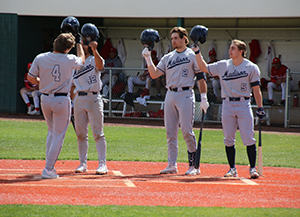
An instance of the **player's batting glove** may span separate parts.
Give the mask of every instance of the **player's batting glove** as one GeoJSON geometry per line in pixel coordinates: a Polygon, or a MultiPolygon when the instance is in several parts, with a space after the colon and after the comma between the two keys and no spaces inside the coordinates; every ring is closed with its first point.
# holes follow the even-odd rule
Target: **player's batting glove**
{"type": "Polygon", "coordinates": [[[191,47],[191,49],[196,53],[194,54],[198,54],[200,52],[200,48],[198,44],[193,44],[191,47]]]}
{"type": "Polygon", "coordinates": [[[82,37],[80,33],[79,33],[75,36],[75,40],[76,44],[81,44],[82,37]]]}
{"type": "Polygon", "coordinates": [[[142,52],[142,54],[146,61],[148,66],[152,65],[151,52],[152,51],[149,51],[148,47],[145,47],[142,52]]]}
{"type": "Polygon", "coordinates": [[[200,107],[204,112],[205,113],[206,113],[209,106],[209,104],[207,100],[207,97],[205,93],[201,93],[201,98],[200,107]]]}
{"type": "Polygon", "coordinates": [[[149,51],[148,47],[145,47],[142,52],[142,54],[145,59],[150,58],[151,58],[151,51],[149,51]]]}
{"type": "Polygon", "coordinates": [[[261,107],[257,109],[256,114],[259,119],[261,119],[266,115],[264,110],[263,107],[261,107]]]}

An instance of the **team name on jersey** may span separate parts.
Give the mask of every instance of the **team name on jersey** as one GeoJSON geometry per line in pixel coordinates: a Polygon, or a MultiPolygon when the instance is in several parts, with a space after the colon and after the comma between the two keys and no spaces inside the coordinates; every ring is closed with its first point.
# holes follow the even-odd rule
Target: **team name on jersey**
{"type": "Polygon", "coordinates": [[[190,61],[191,60],[187,57],[183,57],[183,58],[178,57],[174,60],[171,60],[168,62],[167,69],[170,69],[175,67],[179,65],[186,64],[184,63],[189,63],[190,61]]]}
{"type": "Polygon", "coordinates": [[[84,66],[80,69],[79,70],[75,70],[74,74],[73,78],[74,76],[74,79],[76,79],[85,74],[93,70],[94,68],[94,66],[90,64],[85,66],[84,66]]]}
{"type": "Polygon", "coordinates": [[[249,76],[248,75],[246,71],[242,71],[238,72],[239,71],[234,70],[234,72],[230,73],[229,72],[227,69],[222,77],[222,80],[233,80],[245,77],[249,76]]]}

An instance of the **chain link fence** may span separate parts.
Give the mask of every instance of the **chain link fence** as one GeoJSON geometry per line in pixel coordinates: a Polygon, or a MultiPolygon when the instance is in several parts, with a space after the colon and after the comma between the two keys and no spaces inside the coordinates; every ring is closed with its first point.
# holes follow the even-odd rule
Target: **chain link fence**
{"type": "MultiPolygon", "coordinates": [[[[106,71],[108,71],[110,76],[108,84],[104,84],[102,94],[104,98],[104,111],[105,115],[111,117],[155,119],[163,120],[164,115],[164,98],[166,93],[165,82],[163,77],[154,80],[149,77],[144,77],[143,75],[147,68],[126,68],[106,67],[106,71]],[[118,70],[120,73],[115,83],[114,82],[113,70],[118,70]],[[114,83],[114,86],[110,85],[114,83]]],[[[213,86],[209,84],[208,93],[208,99],[210,106],[204,117],[205,122],[216,123],[221,123],[221,99],[214,94],[213,86]]],[[[194,87],[196,103],[195,104],[195,123],[200,123],[201,121],[202,115],[200,107],[200,94],[197,86],[194,87]]]]}
{"type": "MultiPolygon", "coordinates": [[[[149,77],[142,76],[147,69],[145,68],[117,68],[113,67],[109,68],[105,68],[109,73],[109,83],[103,86],[104,103],[104,112],[106,116],[111,117],[130,118],[155,119],[162,120],[164,116],[164,99],[166,92],[165,84],[162,77],[158,82],[162,82],[157,89],[157,79],[153,80],[149,77]],[[114,81],[113,70],[119,70],[120,73],[115,82],[114,81]]],[[[300,127],[300,104],[299,100],[300,90],[300,72],[292,72],[288,71],[286,76],[291,77],[294,84],[294,89],[287,88],[287,94],[286,99],[284,121],[284,127],[300,127]]],[[[210,106],[204,116],[204,122],[221,124],[222,104],[222,100],[220,96],[220,87],[214,88],[213,82],[216,82],[215,78],[208,78],[208,90],[207,95],[210,106]]],[[[195,105],[195,123],[200,123],[202,118],[202,113],[200,107],[200,93],[196,84],[194,88],[196,102],[195,105]]],[[[256,108],[255,102],[252,106],[255,111],[256,108]]],[[[286,87],[290,86],[288,78],[286,87]]]]}
{"type": "Polygon", "coordinates": [[[287,72],[286,83],[286,94],[285,113],[284,128],[291,127],[299,127],[300,129],[300,105],[299,101],[300,89],[300,72],[291,72],[288,68],[287,72]],[[292,80],[289,79],[292,78],[292,80]],[[290,83],[293,82],[293,84],[290,83]]]}

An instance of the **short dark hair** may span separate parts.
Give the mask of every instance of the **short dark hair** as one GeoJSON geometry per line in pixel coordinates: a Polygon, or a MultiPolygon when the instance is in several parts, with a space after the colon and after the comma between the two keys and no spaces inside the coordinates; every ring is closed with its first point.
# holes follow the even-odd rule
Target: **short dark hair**
{"type": "Polygon", "coordinates": [[[246,56],[247,48],[246,44],[242,41],[237,39],[233,39],[235,40],[231,40],[233,41],[231,42],[237,46],[239,50],[243,50],[242,56],[245,58],[246,56]]]}
{"type": "Polygon", "coordinates": [[[53,45],[54,49],[54,51],[61,53],[64,53],[66,49],[69,49],[75,46],[75,37],[70,33],[61,33],[54,41],[53,45]]]}
{"type": "Polygon", "coordinates": [[[170,31],[170,35],[172,35],[172,33],[178,33],[180,38],[182,39],[185,35],[186,38],[185,43],[187,46],[189,43],[188,37],[188,33],[186,29],[182,27],[175,27],[170,31]]]}

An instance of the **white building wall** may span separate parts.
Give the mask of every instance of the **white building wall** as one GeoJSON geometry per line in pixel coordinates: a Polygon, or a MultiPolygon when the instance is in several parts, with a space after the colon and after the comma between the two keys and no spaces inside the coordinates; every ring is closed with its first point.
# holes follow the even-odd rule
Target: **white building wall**
{"type": "Polygon", "coordinates": [[[33,0],[0,0],[0,9],[2,13],[16,13],[20,15],[53,16],[66,16],[71,15],[81,17],[144,17],[159,17],[163,18],[172,17],[183,17],[187,18],[200,17],[212,18],[221,17],[225,18],[238,17],[299,17],[300,0],[254,0],[250,1],[246,0],[212,0],[214,1],[194,0],[179,1],[169,0],[110,0],[91,0],[87,1],[77,0],[53,0],[49,1],[33,0]]]}
{"type": "MultiPolygon", "coordinates": [[[[236,33],[237,38],[243,40],[247,45],[248,49],[247,54],[248,59],[250,55],[250,51],[249,44],[252,39],[257,39],[259,42],[262,53],[261,53],[256,62],[261,70],[262,77],[268,78],[266,70],[266,62],[264,58],[269,41],[272,40],[274,47],[276,56],[281,55],[282,63],[289,67],[293,71],[300,71],[300,30],[264,30],[266,31],[258,30],[238,30],[237,35],[236,33]]],[[[139,68],[142,64],[142,59],[141,54],[143,47],[139,39],[140,34],[142,30],[120,30],[107,30],[107,37],[111,38],[113,46],[117,47],[119,38],[123,39],[124,44],[127,56],[125,64],[125,67],[139,68]]],[[[205,60],[208,61],[208,56],[207,54],[211,40],[214,40],[217,50],[217,58],[222,60],[226,42],[230,41],[231,39],[228,33],[224,30],[209,30],[208,35],[207,42],[201,45],[201,50],[205,60]]],[[[170,39],[163,37],[163,46],[165,50],[170,39]]],[[[232,36],[235,36],[235,31],[229,31],[232,36]]]]}

